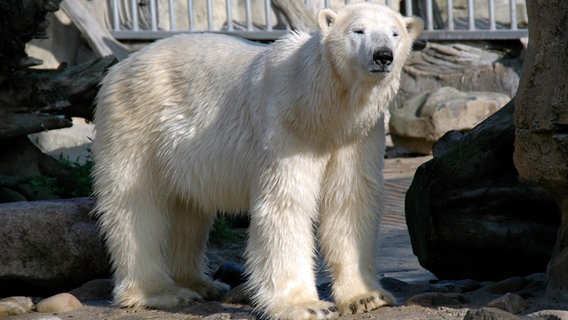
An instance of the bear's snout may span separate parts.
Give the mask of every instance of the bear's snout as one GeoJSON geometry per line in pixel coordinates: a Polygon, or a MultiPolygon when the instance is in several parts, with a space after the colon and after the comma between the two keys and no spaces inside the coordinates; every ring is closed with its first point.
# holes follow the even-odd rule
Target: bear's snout
{"type": "Polygon", "coordinates": [[[393,61],[393,53],[391,49],[386,47],[381,47],[376,50],[373,54],[373,61],[383,70],[381,71],[386,71],[386,67],[388,67],[393,61]]]}

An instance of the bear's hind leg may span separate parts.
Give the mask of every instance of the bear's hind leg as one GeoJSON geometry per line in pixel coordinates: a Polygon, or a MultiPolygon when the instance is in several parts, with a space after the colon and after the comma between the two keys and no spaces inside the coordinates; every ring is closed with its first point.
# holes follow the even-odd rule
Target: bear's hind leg
{"type": "Polygon", "coordinates": [[[212,300],[219,300],[229,289],[228,285],[220,282],[211,280],[205,273],[207,269],[206,264],[206,260],[204,255],[210,228],[215,218],[215,214],[209,214],[204,212],[195,205],[178,202],[173,205],[170,211],[172,221],[170,241],[170,261],[173,278],[176,283],[180,286],[188,288],[197,292],[205,299],[212,300]]]}
{"type": "MultiPolygon", "coordinates": [[[[99,200],[102,204],[100,208],[103,213],[100,218],[101,227],[105,234],[107,245],[113,261],[115,286],[114,291],[115,302],[120,306],[131,307],[149,307],[164,308],[188,304],[202,298],[197,292],[177,286],[171,277],[166,251],[170,228],[169,220],[165,218],[166,210],[150,198],[130,197],[125,193],[115,195],[120,201],[110,201],[107,194],[101,194],[99,200]],[[113,205],[104,205],[109,202],[113,205]]],[[[132,190],[131,194],[141,194],[141,190],[132,190]]]]}

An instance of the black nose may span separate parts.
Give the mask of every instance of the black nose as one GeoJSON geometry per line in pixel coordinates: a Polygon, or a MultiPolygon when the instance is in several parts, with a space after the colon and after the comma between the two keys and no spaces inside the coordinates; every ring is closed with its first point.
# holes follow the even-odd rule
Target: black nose
{"type": "Polygon", "coordinates": [[[381,66],[387,66],[391,64],[393,60],[393,53],[391,49],[384,47],[382,47],[375,51],[373,55],[373,59],[375,63],[381,66]]]}

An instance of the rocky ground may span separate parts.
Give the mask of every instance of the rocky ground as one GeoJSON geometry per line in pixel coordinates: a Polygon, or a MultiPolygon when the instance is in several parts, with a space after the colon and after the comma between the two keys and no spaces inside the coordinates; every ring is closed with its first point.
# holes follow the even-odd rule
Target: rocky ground
{"type": "MultiPolygon", "coordinates": [[[[443,320],[480,319],[568,319],[568,306],[544,298],[546,275],[542,274],[511,278],[498,282],[479,282],[471,280],[438,281],[432,274],[421,268],[412,252],[404,218],[403,197],[411,181],[415,168],[430,157],[387,159],[385,171],[387,195],[386,215],[382,226],[379,249],[381,258],[379,262],[381,282],[385,288],[392,292],[399,301],[399,305],[380,309],[367,314],[345,316],[341,319],[380,319],[384,320],[439,319],[443,320]]],[[[242,297],[236,288],[227,298],[233,302],[214,302],[198,303],[188,307],[165,310],[131,309],[115,308],[110,302],[111,282],[107,279],[98,279],[90,282],[68,294],[58,295],[48,299],[29,297],[16,297],[0,300],[0,318],[12,320],[106,319],[110,320],[189,319],[259,319],[248,304],[236,303],[242,297]],[[8,315],[19,310],[20,315],[8,315]]],[[[208,252],[212,270],[216,270],[221,263],[232,262],[241,264],[245,236],[230,243],[213,243],[208,252]]],[[[328,280],[321,270],[318,274],[318,283],[322,296],[327,297],[328,280]]]]}

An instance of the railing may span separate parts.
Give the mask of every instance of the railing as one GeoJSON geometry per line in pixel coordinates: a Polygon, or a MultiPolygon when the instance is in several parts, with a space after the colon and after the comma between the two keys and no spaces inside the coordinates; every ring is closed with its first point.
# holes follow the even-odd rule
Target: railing
{"type": "MultiPolygon", "coordinates": [[[[285,20],[277,15],[271,8],[270,0],[110,0],[110,32],[119,40],[153,40],[180,33],[203,32],[214,32],[234,34],[250,39],[263,40],[275,39],[288,31],[285,25],[285,20]]],[[[421,16],[425,22],[425,29],[420,38],[430,40],[504,39],[516,39],[528,36],[526,13],[523,0],[404,0],[400,1],[388,0],[368,0],[372,2],[385,4],[407,16],[416,15],[421,16]]],[[[305,0],[308,9],[314,11],[322,7],[338,8],[351,0],[305,0]]]]}

